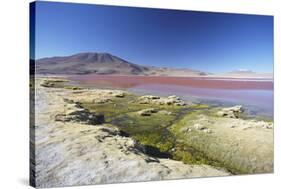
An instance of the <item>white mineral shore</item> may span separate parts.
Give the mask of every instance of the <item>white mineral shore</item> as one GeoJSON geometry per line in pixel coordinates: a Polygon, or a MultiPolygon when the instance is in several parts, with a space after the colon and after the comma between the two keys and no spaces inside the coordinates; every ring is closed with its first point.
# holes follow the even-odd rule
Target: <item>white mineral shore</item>
{"type": "MultiPolygon", "coordinates": [[[[88,98],[94,96],[96,101],[99,93],[105,93],[116,96],[114,91],[102,90],[70,90],[59,88],[48,88],[40,86],[42,79],[37,79],[35,87],[36,91],[35,100],[35,152],[36,156],[35,161],[36,187],[49,187],[111,183],[171,179],[231,175],[225,170],[206,165],[191,165],[168,159],[155,159],[144,154],[138,149],[138,145],[133,139],[119,135],[114,128],[103,125],[90,125],[86,123],[55,121],[55,116],[71,111],[71,106],[67,105],[64,99],[70,96],[76,95],[82,98],[88,98]]],[[[117,90],[118,96],[122,97],[124,94],[117,90]]]]}

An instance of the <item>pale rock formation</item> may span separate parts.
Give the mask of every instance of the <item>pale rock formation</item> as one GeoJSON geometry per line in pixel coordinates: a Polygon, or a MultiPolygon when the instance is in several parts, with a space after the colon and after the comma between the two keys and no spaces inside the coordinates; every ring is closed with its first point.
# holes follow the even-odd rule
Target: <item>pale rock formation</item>
{"type": "Polygon", "coordinates": [[[139,114],[137,115],[144,116],[149,116],[154,113],[157,113],[159,111],[153,108],[147,108],[149,109],[144,109],[137,112],[139,114]]]}
{"type": "Polygon", "coordinates": [[[162,97],[150,95],[144,95],[146,96],[142,96],[138,99],[140,100],[139,103],[142,104],[151,104],[166,105],[170,105],[185,106],[186,104],[185,102],[178,97],[174,95],[166,97],[162,97]]]}
{"type": "Polygon", "coordinates": [[[221,117],[234,118],[239,118],[239,114],[243,112],[243,109],[241,105],[237,105],[237,106],[227,108],[223,108],[223,109],[217,112],[217,115],[221,117]]]}

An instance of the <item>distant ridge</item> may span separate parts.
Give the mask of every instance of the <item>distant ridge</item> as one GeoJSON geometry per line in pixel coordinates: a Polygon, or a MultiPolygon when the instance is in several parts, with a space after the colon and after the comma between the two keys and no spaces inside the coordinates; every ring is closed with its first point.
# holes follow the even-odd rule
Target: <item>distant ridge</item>
{"type": "Polygon", "coordinates": [[[217,74],[217,76],[225,77],[240,78],[264,78],[273,79],[273,73],[258,73],[251,70],[236,70],[226,73],[221,74],[217,74]]]}
{"type": "Polygon", "coordinates": [[[108,75],[135,75],[168,76],[203,76],[208,74],[203,72],[190,69],[178,69],[162,67],[144,66],[132,63],[125,60],[116,56],[106,53],[88,52],[80,53],[69,56],[61,56],[53,57],[38,59],[35,64],[36,68],[36,74],[55,74],[59,75],[61,74],[65,75],[76,74],[85,74],[108,75]]]}
{"type": "Polygon", "coordinates": [[[238,78],[266,78],[273,79],[273,73],[257,73],[250,70],[241,69],[226,73],[214,74],[206,72],[185,68],[158,67],[152,66],[145,66],[137,64],[132,63],[114,55],[107,53],[87,52],[83,52],[85,53],[80,53],[69,56],[61,56],[51,57],[39,59],[35,61],[35,70],[36,74],[53,75],[83,75],[87,74],[98,75],[127,75],[150,76],[162,76],[185,77],[215,77],[238,78]]]}

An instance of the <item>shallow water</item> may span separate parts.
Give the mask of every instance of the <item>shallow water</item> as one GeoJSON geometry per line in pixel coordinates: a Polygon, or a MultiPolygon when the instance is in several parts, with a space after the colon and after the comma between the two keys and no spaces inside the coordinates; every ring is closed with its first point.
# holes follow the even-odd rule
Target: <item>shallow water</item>
{"type": "Polygon", "coordinates": [[[193,77],[189,78],[185,77],[155,77],[133,76],[103,76],[84,75],[80,76],[73,76],[69,78],[81,85],[88,87],[110,88],[117,89],[125,89],[134,93],[143,95],[144,94],[148,94],[164,96],[171,95],[176,95],[185,100],[191,100],[196,102],[207,103],[213,105],[228,106],[240,104],[244,106],[251,115],[258,115],[273,118],[273,81],[268,79],[250,78],[252,79],[240,78],[241,79],[233,78],[197,78],[193,77]]]}
{"type": "Polygon", "coordinates": [[[231,89],[219,89],[197,88],[189,87],[185,86],[169,85],[153,85],[147,84],[149,85],[142,85],[130,88],[129,91],[142,95],[147,94],[151,94],[163,96],[172,95],[176,95],[180,97],[185,100],[189,100],[202,103],[208,103],[206,104],[225,106],[238,105],[236,104],[243,105],[252,114],[265,115],[263,116],[273,117],[273,90],[256,90],[258,89],[253,90],[239,89],[240,90],[235,89],[229,90],[231,89]]]}

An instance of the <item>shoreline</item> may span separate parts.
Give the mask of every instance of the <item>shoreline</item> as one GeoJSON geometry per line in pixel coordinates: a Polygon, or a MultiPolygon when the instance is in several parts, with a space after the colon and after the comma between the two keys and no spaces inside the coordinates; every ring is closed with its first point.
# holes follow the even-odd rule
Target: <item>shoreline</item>
{"type": "MultiPolygon", "coordinates": [[[[183,178],[225,175],[231,174],[227,171],[204,164],[205,160],[203,158],[201,163],[189,163],[183,164],[182,161],[178,161],[167,159],[163,159],[155,157],[151,157],[143,153],[139,148],[140,146],[134,142],[137,138],[140,142],[142,147],[147,141],[149,145],[151,138],[140,138],[147,135],[137,135],[133,137],[128,137],[120,136],[119,132],[125,129],[125,131],[130,131],[131,125],[130,120],[135,120],[135,121],[144,120],[140,123],[148,124],[144,121],[148,118],[157,125],[158,116],[162,120],[162,111],[169,121],[174,119],[172,115],[168,116],[169,111],[175,111],[175,113],[181,109],[181,106],[173,108],[173,106],[159,106],[158,103],[167,102],[168,98],[160,97],[150,97],[155,99],[149,100],[143,99],[141,100],[146,100],[148,104],[146,105],[136,105],[134,101],[140,98],[136,96],[132,97],[127,92],[120,90],[90,89],[74,88],[70,86],[60,85],[57,88],[53,86],[45,87],[40,86],[44,80],[57,80],[54,78],[48,78],[46,79],[42,78],[40,79],[36,79],[37,83],[36,87],[40,92],[39,96],[47,92],[50,96],[46,99],[39,100],[49,102],[49,106],[56,106],[55,112],[48,107],[47,113],[51,115],[51,121],[49,117],[43,118],[43,122],[50,122],[53,126],[49,128],[42,127],[42,132],[36,132],[39,139],[44,135],[50,135],[63,141],[67,140],[69,134],[87,137],[80,133],[85,129],[95,130],[97,138],[97,141],[102,140],[103,143],[105,140],[99,137],[107,135],[105,138],[114,138],[115,141],[119,141],[119,138],[126,141],[130,141],[131,145],[127,146],[117,147],[114,151],[119,154],[121,149],[127,149],[119,155],[126,159],[127,155],[131,156],[131,155],[138,159],[137,162],[145,162],[143,169],[137,167],[138,170],[143,170],[140,172],[150,169],[155,169],[150,167],[151,163],[156,164],[152,167],[163,165],[173,167],[171,172],[168,172],[159,178],[156,173],[151,179],[147,177],[142,180],[165,179],[183,178]],[[99,114],[91,114],[93,107],[93,112],[100,113],[99,111],[105,111],[104,118],[108,119],[110,114],[106,113],[108,110],[101,107],[111,106],[111,100],[116,101],[116,102],[129,103],[129,109],[132,105],[132,113],[122,113],[123,108],[118,108],[122,116],[123,114],[130,117],[128,118],[119,120],[121,125],[128,125],[124,128],[120,128],[113,125],[109,127],[106,122],[97,126],[88,124],[89,118],[99,114]],[[156,107],[157,111],[158,112],[152,113],[147,117],[139,116],[140,110],[139,106],[144,110],[143,107],[149,106],[156,107]],[[81,110],[81,115],[88,115],[85,117],[80,117],[75,114],[81,110]],[[76,115],[75,120],[73,120],[73,115],[76,115]],[[58,120],[64,120],[62,121],[55,121],[55,117],[58,120]],[[146,162],[146,158],[151,159],[146,162]],[[77,110],[76,103],[79,105],[77,110]],[[67,102],[66,102],[62,99],[67,99],[67,102]],[[88,112],[85,110],[87,109],[91,110],[88,112]],[[63,115],[58,118],[57,115],[63,115]],[[80,121],[82,120],[86,121],[86,123],[80,121]],[[129,146],[131,150],[127,150],[129,146]],[[191,175],[190,171],[194,172],[191,175]],[[117,98],[115,96],[121,96],[117,98]],[[128,101],[125,99],[128,97],[128,101]],[[119,131],[116,131],[117,127],[119,131]],[[132,153],[132,147],[134,152],[132,153]]],[[[177,122],[171,124],[168,130],[174,134],[178,140],[182,140],[188,136],[194,140],[197,135],[210,141],[204,143],[217,143],[217,141],[212,141],[213,135],[219,140],[223,140],[232,147],[233,144],[239,142],[235,139],[231,139],[231,135],[234,133],[239,134],[243,140],[240,145],[246,147],[249,142],[249,146],[246,148],[250,148],[249,152],[244,152],[237,149],[225,148],[218,143],[218,145],[211,148],[198,141],[194,143],[191,141],[187,141],[178,146],[179,151],[173,152],[176,159],[181,159],[188,162],[192,162],[192,156],[195,155],[199,157],[202,156],[199,154],[194,154],[189,157],[187,152],[186,154],[178,153],[183,150],[181,149],[191,145],[202,152],[210,158],[218,160],[222,163],[224,162],[222,167],[229,167],[229,163],[233,161],[237,164],[234,166],[242,170],[246,160],[251,154],[256,153],[266,155],[263,153],[269,153],[266,160],[261,157],[254,157],[257,158],[262,158],[264,162],[247,162],[248,166],[252,166],[252,171],[240,172],[241,173],[250,173],[271,172],[272,165],[269,162],[273,163],[271,152],[264,148],[272,148],[271,143],[273,138],[270,140],[272,129],[263,129],[262,126],[267,126],[267,122],[249,121],[245,121],[240,119],[226,118],[221,118],[208,114],[213,114],[221,110],[220,108],[214,109],[204,117],[202,114],[204,111],[208,111],[203,105],[189,104],[188,106],[196,108],[191,112],[195,113],[194,116],[189,114],[185,114],[177,119],[177,122]],[[266,151],[257,152],[251,146],[255,144],[248,139],[248,134],[253,135],[257,135],[258,138],[252,137],[255,140],[259,141],[264,133],[267,133],[265,138],[269,139],[269,143],[259,145],[265,145],[262,149],[266,151]],[[230,149],[231,149],[231,153],[236,150],[239,154],[231,154],[234,156],[240,156],[240,160],[234,160],[220,155],[226,155],[230,149]],[[190,121],[194,120],[198,124],[203,126],[194,125],[191,121],[186,128],[186,120],[190,121]],[[230,126],[222,127],[221,123],[228,123],[230,126]],[[214,122],[220,126],[218,127],[213,127],[214,122]],[[235,128],[232,128],[232,124],[236,124],[235,128]],[[223,153],[217,151],[219,148],[222,152],[223,153]],[[204,148],[199,146],[203,144],[204,148]],[[240,132],[244,133],[242,136],[240,132]]],[[[51,156],[54,147],[55,153],[59,153],[53,145],[51,145],[49,140],[53,141],[52,137],[48,139],[48,137],[44,137],[43,141],[35,139],[40,144],[50,149],[51,156]]],[[[85,148],[89,141],[78,141],[81,149],[85,148]]],[[[129,179],[124,176],[115,182],[140,181],[129,177],[131,180],[125,181],[121,179],[129,179]]],[[[72,141],[69,141],[68,144],[58,143],[56,144],[63,148],[70,145],[74,145],[72,141]]],[[[111,148],[114,142],[111,139],[111,143],[110,147],[105,141],[104,145],[105,149],[101,150],[101,152],[107,148],[111,148]]],[[[100,182],[96,181],[88,182],[88,184],[103,183],[109,183],[102,179],[100,182]]],[[[62,184],[67,185],[68,180],[60,180],[57,184],[58,186],[62,184]]],[[[165,150],[169,144],[164,143],[159,149],[165,150]]],[[[44,156],[38,156],[41,161],[46,161],[44,156]]],[[[39,182],[43,183],[47,181],[39,177],[39,182]]],[[[79,156],[73,155],[77,160],[82,161],[79,156]]],[[[181,101],[173,100],[170,102],[181,103],[181,101]]],[[[55,173],[47,167],[44,168],[47,169],[53,174],[55,173]]],[[[112,162],[114,165],[119,162],[119,160],[114,160],[117,162],[112,162]]],[[[105,161],[102,157],[99,161],[103,162],[105,161]]],[[[64,164],[67,162],[63,161],[58,164],[64,164]]],[[[91,145],[96,142],[91,140],[91,145]]],[[[109,174],[108,172],[100,173],[101,174],[109,174]]],[[[89,155],[86,149],[85,155],[89,155]]],[[[115,154],[111,154],[111,158],[113,158],[115,154]]],[[[55,171],[61,172],[60,168],[55,171]]],[[[114,117],[113,118],[119,115],[114,115],[110,117],[114,117]]],[[[44,149],[39,148],[38,152],[44,149]]],[[[67,167],[72,166],[67,163],[67,167]]],[[[158,145],[158,142],[152,145],[158,145]]],[[[169,150],[173,150],[173,148],[168,148],[169,150]]],[[[41,117],[39,115],[39,120],[40,122],[41,117]]],[[[162,168],[157,169],[159,172],[162,168]]],[[[96,160],[92,162],[97,163],[96,160]]],[[[174,97],[172,98],[176,99],[178,98],[174,97]]],[[[61,156],[65,156],[62,153],[61,156]]],[[[97,168],[93,168],[93,171],[97,168]]],[[[138,177],[142,177],[140,174],[138,177]]],[[[136,132],[132,130],[133,133],[136,132]]]]}
{"type": "Polygon", "coordinates": [[[107,74],[109,75],[103,74],[105,75],[101,74],[35,74],[39,77],[64,77],[83,76],[91,76],[89,77],[95,76],[118,77],[152,77],[156,78],[159,77],[178,78],[185,78],[204,79],[216,79],[220,80],[221,79],[230,80],[234,79],[232,80],[248,80],[246,79],[252,80],[256,80],[273,81],[274,77],[272,76],[269,77],[265,76],[236,76],[218,75],[208,75],[204,76],[200,75],[196,76],[197,75],[187,75],[183,76],[181,75],[177,76],[173,75],[169,76],[170,75],[127,75],[115,74],[117,75],[111,74],[107,74]]]}

